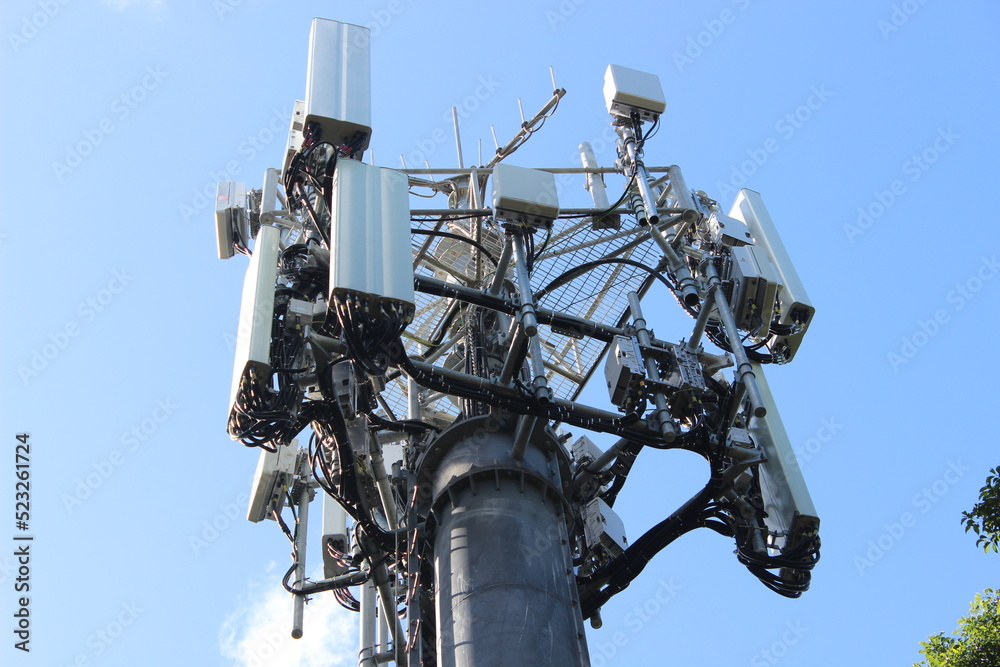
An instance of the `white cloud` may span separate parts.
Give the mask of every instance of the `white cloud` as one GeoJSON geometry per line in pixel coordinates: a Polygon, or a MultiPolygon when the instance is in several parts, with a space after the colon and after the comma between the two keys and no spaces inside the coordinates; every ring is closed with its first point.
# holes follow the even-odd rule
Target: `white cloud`
{"type": "Polygon", "coordinates": [[[305,607],[303,637],[297,640],[291,638],[292,598],[282,587],[278,576],[270,576],[260,581],[251,583],[242,607],[228,617],[220,629],[219,642],[221,654],[243,667],[352,667],[357,664],[358,636],[358,615],[341,607],[329,591],[315,596],[305,607]]]}

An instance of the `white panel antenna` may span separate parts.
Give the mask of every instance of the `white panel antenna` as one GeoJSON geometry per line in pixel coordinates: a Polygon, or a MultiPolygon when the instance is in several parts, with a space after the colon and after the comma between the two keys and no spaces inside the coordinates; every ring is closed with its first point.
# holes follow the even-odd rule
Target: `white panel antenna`
{"type": "Polygon", "coordinates": [[[548,225],[560,214],[554,174],[539,170],[500,163],[493,168],[492,181],[492,203],[496,216],[512,221],[535,226],[548,225]]]}
{"type": "Polygon", "coordinates": [[[782,286],[778,274],[762,248],[752,245],[731,248],[733,285],[731,302],[735,320],[740,328],[751,333],[750,339],[757,343],[770,335],[769,326],[773,319],[776,299],[782,286]]]}
{"type": "Polygon", "coordinates": [[[663,113],[667,107],[659,78],[653,74],[612,64],[606,70],[603,90],[607,109],[610,114],[618,116],[629,116],[632,111],[638,112],[641,119],[650,120],[663,113]]]}
{"type": "Polygon", "coordinates": [[[217,188],[216,211],[215,215],[216,225],[218,255],[220,259],[229,259],[235,254],[234,244],[238,241],[246,245],[249,239],[249,230],[246,188],[245,184],[231,181],[218,182],[217,188]]]}
{"type": "Polygon", "coordinates": [[[767,347],[772,353],[787,362],[793,358],[810,323],[815,312],[790,258],[759,193],[741,188],[730,211],[730,216],[746,223],[757,245],[765,250],[771,262],[777,270],[783,287],[779,294],[781,324],[796,328],[796,332],[786,336],[776,336],[774,341],[767,347]]]}
{"type": "Polygon", "coordinates": [[[281,173],[283,177],[287,174],[293,156],[301,149],[303,141],[303,134],[305,126],[305,115],[306,105],[305,101],[299,100],[294,103],[292,116],[290,124],[288,138],[286,144],[286,150],[281,173]]]}
{"type": "Polygon", "coordinates": [[[247,519],[252,522],[259,522],[267,518],[273,519],[272,510],[280,511],[285,503],[285,493],[291,485],[295,470],[297,451],[297,441],[293,440],[289,445],[278,445],[274,452],[261,449],[252,487],[247,519]]]}
{"type": "Polygon", "coordinates": [[[331,496],[323,493],[322,535],[324,574],[325,578],[331,578],[342,574],[346,569],[332,553],[330,548],[345,554],[350,552],[350,541],[347,529],[347,514],[343,507],[331,496]]]}
{"type": "Polygon", "coordinates": [[[333,203],[331,216],[330,293],[349,291],[413,304],[413,279],[410,243],[410,217],[407,176],[402,172],[369,165],[356,160],[340,160],[336,168],[333,184],[333,203]]]}
{"type": "Polygon", "coordinates": [[[270,355],[271,335],[280,233],[278,227],[262,226],[258,233],[254,249],[245,278],[237,337],[234,368],[230,400],[230,405],[234,407],[242,378],[253,368],[258,377],[268,377],[270,373],[270,355]]]}
{"type": "Polygon", "coordinates": [[[752,419],[749,430],[755,442],[764,452],[767,459],[761,466],[761,490],[766,514],[764,520],[770,532],[786,536],[782,546],[790,546],[810,538],[818,531],[819,519],[800,469],[796,455],[783,425],[761,365],[752,362],[752,368],[767,410],[766,417],[752,419]]]}
{"type": "Polygon", "coordinates": [[[368,28],[325,19],[315,18],[312,23],[309,42],[306,87],[305,112],[305,124],[316,123],[321,131],[321,140],[336,145],[349,143],[359,133],[364,136],[359,151],[367,148],[371,131],[371,97],[370,32],[368,28]]]}

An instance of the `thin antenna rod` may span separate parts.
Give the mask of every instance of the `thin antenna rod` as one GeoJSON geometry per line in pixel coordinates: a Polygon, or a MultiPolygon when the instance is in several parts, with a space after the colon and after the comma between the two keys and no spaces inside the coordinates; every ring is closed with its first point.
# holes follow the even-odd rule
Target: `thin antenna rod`
{"type": "Polygon", "coordinates": [[[452,113],[455,137],[458,162],[460,168],[464,168],[464,164],[461,146],[459,123],[457,111],[457,107],[452,105],[452,113]]]}
{"type": "Polygon", "coordinates": [[[483,164],[482,147],[482,141],[480,137],[478,140],[478,164],[481,165],[483,164]]]}
{"type": "Polygon", "coordinates": [[[495,130],[494,126],[492,124],[490,127],[492,136],[495,146],[496,150],[499,151],[500,147],[495,130]]]}
{"type": "Polygon", "coordinates": [[[549,68],[553,89],[554,91],[559,89],[556,80],[554,73],[554,69],[552,65],[549,68]]]}
{"type": "Polygon", "coordinates": [[[399,156],[404,170],[408,168],[405,161],[403,154],[400,154],[399,156]]]}

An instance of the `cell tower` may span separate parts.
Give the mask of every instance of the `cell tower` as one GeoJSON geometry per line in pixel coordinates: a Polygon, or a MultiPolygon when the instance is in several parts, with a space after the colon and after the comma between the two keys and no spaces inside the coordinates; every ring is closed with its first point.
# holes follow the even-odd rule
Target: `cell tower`
{"type": "Polygon", "coordinates": [[[735,540],[737,558],[770,589],[791,598],[802,595],[819,555],[819,522],[761,368],[791,362],[815,313],[758,193],[741,190],[726,214],[705,192],[689,190],[678,166],[646,167],[644,155],[666,105],[657,76],[614,65],[605,72],[604,95],[617,138],[617,163],[601,168],[589,144],[580,144],[581,167],[525,168],[508,160],[556,110],[566,90],[559,89],[486,164],[464,167],[446,169],[377,167],[361,161],[372,135],[369,36],[364,28],[316,18],[311,27],[305,100],[296,103],[282,167],[266,170],[260,190],[230,181],[219,185],[216,215],[219,257],[248,254],[227,430],[233,438],[261,450],[248,515],[250,521],[274,520],[293,544],[293,561],[282,583],[293,597],[292,637],[301,637],[305,602],[325,593],[360,614],[360,666],[589,665],[583,622],[600,627],[600,607],[639,576],[646,563],[680,535],[703,526],[735,540]],[[641,450],[685,449],[703,455],[711,470],[703,489],[631,544],[613,507],[641,450]],[[643,296],[659,282],[694,321],[676,342],[655,337],[642,313],[643,296]],[[307,530],[311,500],[322,498],[322,581],[306,578],[307,530]],[[555,175],[586,182],[594,207],[560,208],[555,175]],[[611,406],[587,405],[579,397],[594,375],[607,386],[611,406]],[[565,429],[617,435],[618,441],[602,452],[587,436],[572,437],[565,429]],[[628,181],[622,195],[610,203],[603,174],[620,174],[628,181]],[[412,204],[411,193],[448,201],[440,207],[412,204]]]}

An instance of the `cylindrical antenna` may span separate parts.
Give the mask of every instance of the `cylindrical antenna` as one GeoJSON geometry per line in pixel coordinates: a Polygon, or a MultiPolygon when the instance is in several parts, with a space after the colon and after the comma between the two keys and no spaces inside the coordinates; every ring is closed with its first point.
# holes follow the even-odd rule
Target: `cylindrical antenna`
{"type": "Polygon", "coordinates": [[[490,127],[492,136],[495,146],[497,152],[499,152],[500,148],[500,147],[495,130],[494,126],[492,124],[490,127]]]}
{"type": "Polygon", "coordinates": [[[464,163],[462,154],[457,107],[453,105],[452,109],[452,113],[455,137],[458,162],[459,168],[464,168],[464,163]]]}
{"type": "Polygon", "coordinates": [[[376,650],[376,601],[374,584],[370,581],[361,585],[360,594],[360,644],[359,663],[360,667],[376,667],[377,663],[375,658],[376,650]]]}
{"type": "MultiPolygon", "coordinates": [[[[298,523],[294,535],[296,562],[296,585],[300,590],[305,583],[306,573],[305,555],[307,546],[306,542],[308,529],[308,510],[312,492],[308,487],[301,491],[298,506],[298,523]]],[[[296,639],[302,638],[303,633],[304,609],[305,595],[295,595],[293,601],[293,624],[291,636],[296,639]]],[[[311,471],[304,469],[304,474],[308,475],[311,471]]]]}
{"type": "Polygon", "coordinates": [[[404,170],[408,168],[405,161],[403,154],[399,155],[402,166],[404,170]]]}
{"type": "Polygon", "coordinates": [[[522,126],[526,123],[521,98],[517,98],[517,101],[519,109],[522,126]]]}
{"type": "Polygon", "coordinates": [[[558,88],[554,74],[554,70],[553,66],[549,66],[551,81],[552,81],[553,91],[558,90],[558,88]]]}
{"type": "Polygon", "coordinates": [[[477,141],[478,141],[478,165],[482,165],[483,163],[482,150],[482,141],[480,137],[477,141]]]}

